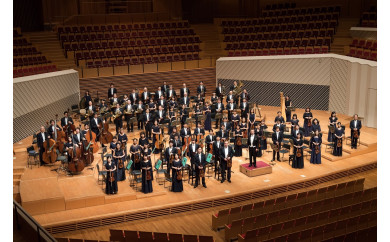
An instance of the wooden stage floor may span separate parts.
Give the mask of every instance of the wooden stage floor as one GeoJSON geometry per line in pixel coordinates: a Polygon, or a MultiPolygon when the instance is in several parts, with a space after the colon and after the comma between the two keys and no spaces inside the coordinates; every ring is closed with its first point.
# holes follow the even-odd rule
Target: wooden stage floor
{"type": "MultiPolygon", "coordinates": [[[[322,164],[318,165],[310,164],[309,160],[305,159],[305,169],[292,169],[288,162],[288,153],[282,162],[277,162],[273,169],[272,173],[256,177],[249,177],[239,172],[239,165],[248,162],[244,157],[248,157],[247,149],[243,149],[243,157],[237,157],[233,158],[232,177],[232,183],[221,183],[212,177],[206,178],[207,188],[200,186],[195,189],[188,183],[184,181],[184,191],[180,193],[172,193],[154,180],[153,185],[154,193],[147,195],[135,190],[129,186],[129,180],[118,183],[119,191],[117,195],[104,195],[103,186],[97,182],[97,162],[102,168],[102,163],[99,152],[95,154],[95,160],[92,166],[94,169],[85,169],[80,175],[69,177],[51,170],[59,166],[59,162],[53,167],[36,167],[24,169],[21,176],[19,186],[14,184],[14,190],[19,191],[22,205],[43,227],[50,227],[70,224],[82,221],[86,221],[109,216],[116,216],[168,207],[184,205],[220,197],[227,197],[247,192],[285,185],[301,181],[305,181],[355,167],[363,166],[377,161],[376,145],[377,141],[377,129],[363,127],[361,134],[361,144],[357,150],[352,150],[344,144],[343,158],[334,158],[329,151],[325,151],[325,145],[322,146],[322,164]]],[[[14,145],[14,171],[26,167],[27,159],[26,149],[31,143],[32,137],[29,137],[14,145]]],[[[323,140],[327,141],[327,123],[330,112],[312,110],[314,117],[319,119],[323,132],[323,140]]],[[[273,107],[261,106],[262,115],[266,114],[268,126],[272,125],[273,119],[279,107],[273,107]]],[[[345,135],[349,136],[349,121],[351,117],[343,115],[338,115],[339,120],[348,127],[345,135]]],[[[263,157],[257,159],[268,163],[272,158],[272,152],[265,152],[263,157]]],[[[139,131],[128,134],[130,139],[139,135],[139,131]]],[[[303,110],[296,110],[298,117],[302,117],[303,110]]],[[[160,156],[152,156],[153,163],[160,156]]]]}

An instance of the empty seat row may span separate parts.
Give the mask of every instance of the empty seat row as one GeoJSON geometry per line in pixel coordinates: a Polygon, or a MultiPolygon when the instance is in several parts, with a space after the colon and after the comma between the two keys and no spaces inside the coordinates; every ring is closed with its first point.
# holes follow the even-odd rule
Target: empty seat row
{"type": "Polygon", "coordinates": [[[311,46],[321,46],[325,45],[329,47],[331,43],[331,39],[329,38],[318,37],[318,38],[313,37],[309,38],[281,39],[269,40],[265,40],[243,41],[230,43],[226,43],[225,50],[248,49],[253,49],[274,48],[295,47],[304,46],[302,47],[311,46]]]}
{"type": "Polygon", "coordinates": [[[51,61],[47,60],[45,56],[41,55],[34,55],[36,56],[21,57],[13,58],[13,65],[14,67],[23,66],[34,65],[38,64],[42,64],[51,63],[51,61]]]}
{"type": "Polygon", "coordinates": [[[338,14],[341,10],[340,6],[325,6],[319,7],[321,6],[317,7],[312,7],[294,8],[284,9],[286,8],[278,9],[263,9],[261,15],[264,16],[279,16],[290,15],[309,14],[318,14],[322,13],[322,14],[338,12],[338,14]]]}
{"type": "MultiPolygon", "coordinates": [[[[377,210],[377,200],[372,198],[367,201],[363,201],[363,197],[360,192],[356,192],[333,198],[330,198],[288,208],[278,210],[246,218],[234,220],[229,224],[225,224],[225,239],[228,240],[232,238],[236,238],[237,234],[244,233],[251,229],[258,229],[262,227],[283,223],[287,221],[295,220],[299,224],[304,225],[308,223],[313,227],[321,224],[328,223],[372,212],[377,210]]],[[[301,228],[295,225],[295,229],[299,231],[301,228]]]]}
{"type": "Polygon", "coordinates": [[[182,53],[180,54],[171,54],[163,55],[165,54],[150,56],[137,56],[129,57],[121,58],[123,57],[113,58],[106,58],[91,60],[87,60],[85,64],[87,68],[114,67],[115,66],[136,65],[145,64],[161,63],[172,62],[184,61],[199,60],[200,58],[198,53],[182,53]]]}
{"type": "Polygon", "coordinates": [[[128,47],[140,47],[157,46],[170,45],[193,44],[200,43],[200,40],[198,36],[193,37],[185,37],[150,39],[127,40],[117,41],[112,40],[104,41],[90,41],[82,43],[72,42],[74,43],[63,43],[63,47],[66,51],[70,51],[100,49],[106,49],[128,47]]]}
{"type": "Polygon", "coordinates": [[[19,77],[32,75],[44,73],[57,71],[57,69],[55,65],[38,65],[40,66],[27,67],[15,69],[13,71],[13,76],[14,78],[19,77]]]}
{"type": "Polygon", "coordinates": [[[20,46],[13,48],[13,56],[31,55],[40,54],[42,53],[35,49],[37,48],[33,46],[27,47],[18,47],[20,46]]]}
{"type": "Polygon", "coordinates": [[[14,38],[13,41],[13,46],[27,46],[31,45],[31,43],[27,41],[27,39],[23,37],[17,37],[19,38],[14,38]]]}
{"type": "Polygon", "coordinates": [[[252,26],[246,27],[248,26],[238,27],[223,27],[221,31],[222,34],[240,34],[251,33],[274,32],[282,31],[303,30],[318,30],[332,28],[333,32],[338,25],[334,22],[326,22],[318,21],[316,22],[306,22],[302,23],[298,22],[286,24],[280,24],[260,25],[252,26]]]}
{"type": "Polygon", "coordinates": [[[255,49],[257,50],[250,49],[252,50],[242,50],[228,51],[228,56],[230,57],[241,56],[262,56],[283,55],[288,55],[309,54],[319,54],[328,53],[329,51],[329,47],[327,46],[313,46],[315,47],[309,46],[305,47],[301,46],[302,47],[297,47],[273,48],[255,49]]]}
{"type": "Polygon", "coordinates": [[[128,23],[114,24],[92,25],[68,26],[57,26],[57,34],[66,33],[80,33],[89,32],[112,31],[120,31],[154,29],[158,29],[181,28],[189,28],[189,24],[188,21],[173,21],[169,22],[160,22],[138,23],[128,23]]]}
{"type": "MultiPolygon", "coordinates": [[[[281,196],[274,199],[270,199],[263,201],[255,203],[250,203],[246,205],[233,207],[229,209],[223,209],[212,215],[212,229],[216,230],[216,229],[229,223],[233,220],[239,218],[243,218],[246,216],[252,216],[258,214],[257,210],[258,211],[271,211],[275,208],[277,209],[287,207],[291,207],[323,199],[327,197],[330,198],[340,194],[355,192],[360,191],[363,189],[365,179],[363,178],[361,179],[353,180],[349,182],[345,182],[311,190],[306,192],[295,193],[287,196],[281,196]],[[242,210],[246,212],[241,215],[242,210]],[[247,209],[251,212],[248,214],[247,209]],[[263,209],[265,206],[266,210],[263,209]]],[[[366,193],[367,196],[371,196],[373,191],[369,189],[366,193]]]]}
{"type": "Polygon", "coordinates": [[[350,43],[350,47],[362,48],[366,49],[377,50],[377,42],[376,40],[366,39],[362,39],[354,38],[351,44],[350,43]]]}
{"type": "Polygon", "coordinates": [[[118,39],[141,38],[163,37],[182,36],[191,36],[195,35],[194,29],[166,29],[164,30],[157,30],[147,31],[143,30],[127,32],[123,31],[115,32],[108,32],[78,33],[64,33],[59,36],[60,41],[63,42],[85,41],[92,40],[101,40],[118,39]]]}
{"type": "Polygon", "coordinates": [[[129,241],[148,241],[169,242],[167,241],[174,242],[214,242],[213,236],[192,235],[184,234],[167,233],[157,232],[136,231],[122,230],[116,230],[110,229],[110,241],[126,242],[129,241]]]}
{"type": "Polygon", "coordinates": [[[349,50],[348,56],[352,56],[353,57],[365,59],[375,61],[377,61],[377,51],[375,50],[366,49],[362,48],[350,47],[350,52],[349,50]]]}

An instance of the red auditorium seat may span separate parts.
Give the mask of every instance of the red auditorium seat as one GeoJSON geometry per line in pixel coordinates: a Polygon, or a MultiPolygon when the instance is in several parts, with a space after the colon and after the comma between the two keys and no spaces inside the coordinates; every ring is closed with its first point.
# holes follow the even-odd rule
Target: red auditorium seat
{"type": "Polygon", "coordinates": [[[305,47],[304,46],[300,46],[298,49],[298,54],[305,54],[305,47]]]}

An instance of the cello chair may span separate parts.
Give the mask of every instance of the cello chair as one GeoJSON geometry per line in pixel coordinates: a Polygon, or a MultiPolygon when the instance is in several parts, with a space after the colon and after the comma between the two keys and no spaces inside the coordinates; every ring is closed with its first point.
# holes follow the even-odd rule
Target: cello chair
{"type": "Polygon", "coordinates": [[[33,146],[29,146],[27,149],[28,156],[27,161],[28,168],[31,164],[31,170],[33,165],[38,165],[38,167],[40,166],[39,157],[39,153],[35,151],[33,146]]]}

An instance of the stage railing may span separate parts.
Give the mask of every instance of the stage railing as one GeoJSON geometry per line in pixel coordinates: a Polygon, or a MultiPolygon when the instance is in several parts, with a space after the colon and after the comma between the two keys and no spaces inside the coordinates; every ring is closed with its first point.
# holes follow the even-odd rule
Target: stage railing
{"type": "Polygon", "coordinates": [[[44,229],[35,219],[20,206],[21,205],[14,200],[13,201],[14,216],[15,221],[14,221],[18,230],[19,230],[25,235],[29,234],[24,230],[29,230],[29,228],[22,228],[22,223],[25,224],[30,227],[30,229],[36,232],[36,237],[29,237],[29,241],[51,241],[55,242],[56,240],[55,238],[51,236],[51,234],[44,229]]]}

